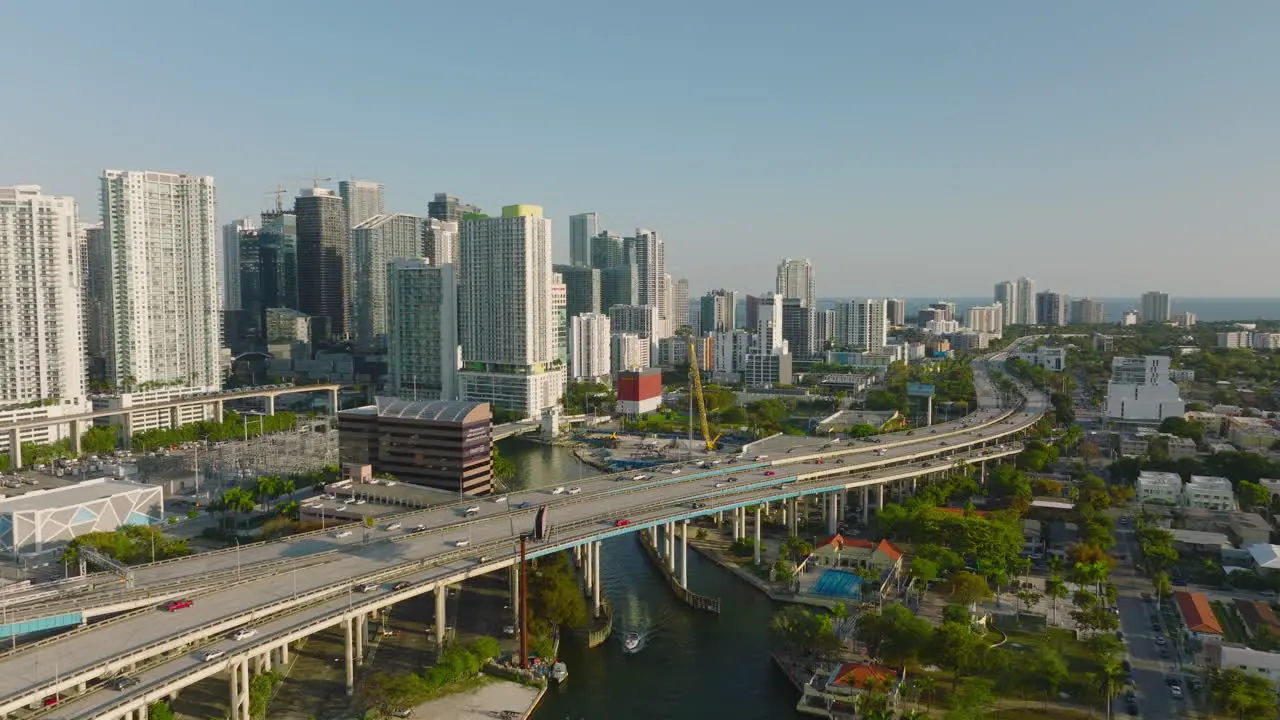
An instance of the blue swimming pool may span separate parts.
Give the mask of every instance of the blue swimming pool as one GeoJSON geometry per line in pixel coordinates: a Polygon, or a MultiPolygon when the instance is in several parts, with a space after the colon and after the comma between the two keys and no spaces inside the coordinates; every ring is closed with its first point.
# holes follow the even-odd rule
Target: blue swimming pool
{"type": "Polygon", "coordinates": [[[824,571],[812,589],[813,593],[822,595],[860,599],[863,579],[854,573],[838,570],[829,569],[824,571]]]}

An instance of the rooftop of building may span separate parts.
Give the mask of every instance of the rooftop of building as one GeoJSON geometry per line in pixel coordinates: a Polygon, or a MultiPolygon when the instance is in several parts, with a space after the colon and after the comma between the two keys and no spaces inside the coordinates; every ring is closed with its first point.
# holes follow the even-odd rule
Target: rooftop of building
{"type": "Polygon", "coordinates": [[[1247,549],[1253,560],[1260,568],[1269,569],[1280,569],[1280,546],[1264,543],[1250,545],[1247,549]]]}
{"type": "Polygon", "coordinates": [[[866,662],[846,662],[837,667],[832,673],[827,684],[833,686],[840,686],[858,688],[865,688],[869,681],[886,681],[892,684],[898,676],[897,671],[891,668],[866,662]]]}
{"type": "Polygon", "coordinates": [[[339,415],[375,415],[382,417],[454,423],[466,423],[492,419],[489,403],[481,402],[431,400],[420,401],[386,397],[376,397],[375,404],[342,411],[339,415]]]}
{"type": "Polygon", "coordinates": [[[1192,530],[1174,528],[1170,530],[1175,542],[1191,545],[1204,546],[1231,547],[1230,541],[1226,534],[1215,532],[1192,530]]]}
{"type": "Polygon", "coordinates": [[[111,478],[103,477],[83,481],[79,483],[53,488],[34,490],[15,497],[0,499],[0,514],[9,514],[20,512],[73,506],[104,499],[125,493],[154,488],[158,490],[159,486],[153,486],[111,478]]]}
{"type": "Polygon", "coordinates": [[[1144,470],[1139,473],[1138,481],[1145,485],[1175,485],[1180,488],[1182,483],[1181,477],[1177,473],[1157,471],[1150,471],[1144,470]]]}
{"type": "Polygon", "coordinates": [[[1231,483],[1228,479],[1221,477],[1192,475],[1186,487],[1188,491],[1196,490],[1205,491],[1213,491],[1229,493],[1233,493],[1233,487],[1231,483]]]}
{"type": "Polygon", "coordinates": [[[1196,592],[1174,591],[1174,601],[1182,616],[1188,630],[1192,632],[1221,635],[1223,631],[1221,625],[1204,594],[1196,592]]]}

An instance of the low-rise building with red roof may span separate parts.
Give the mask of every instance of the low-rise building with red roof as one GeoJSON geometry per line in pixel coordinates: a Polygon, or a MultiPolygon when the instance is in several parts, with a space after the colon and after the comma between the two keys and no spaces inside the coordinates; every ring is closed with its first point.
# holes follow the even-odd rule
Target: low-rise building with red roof
{"type": "Polygon", "coordinates": [[[1223,629],[1206,596],[1201,593],[1178,590],[1173,593],[1174,602],[1181,616],[1187,631],[1194,636],[1203,639],[1216,639],[1220,640],[1223,635],[1223,629]]]}
{"type": "Polygon", "coordinates": [[[856,697],[862,693],[871,691],[884,692],[895,703],[906,672],[873,663],[860,661],[840,663],[829,672],[816,673],[804,687],[802,697],[797,705],[797,710],[803,713],[831,717],[827,708],[843,711],[856,707],[856,697]]]}

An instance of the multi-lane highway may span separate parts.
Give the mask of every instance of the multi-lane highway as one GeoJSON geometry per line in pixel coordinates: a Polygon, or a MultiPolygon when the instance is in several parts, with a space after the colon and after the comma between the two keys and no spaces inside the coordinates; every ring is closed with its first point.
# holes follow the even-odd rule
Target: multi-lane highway
{"type": "MultiPolygon", "coordinates": [[[[465,505],[417,511],[398,519],[402,529],[385,530],[385,522],[366,536],[359,528],[346,536],[339,530],[136,570],[136,593],[152,593],[155,603],[172,591],[175,579],[190,579],[183,591],[195,595],[194,606],[172,613],[147,608],[115,620],[91,625],[0,658],[0,714],[123,671],[138,663],[159,662],[125,698],[136,698],[172,686],[171,676],[199,679],[190,673],[191,647],[216,641],[243,624],[262,624],[255,643],[280,642],[280,634],[302,622],[308,633],[339,621],[361,603],[389,603],[473,573],[485,572],[511,564],[517,535],[530,530],[537,507],[550,504],[554,530],[552,542],[534,548],[535,555],[684,518],[772,500],[890,482],[941,470],[938,455],[948,460],[979,461],[1017,453],[1021,446],[1003,441],[1034,423],[1045,407],[1044,397],[1030,391],[1020,411],[991,410],[995,394],[980,372],[980,410],[961,421],[934,427],[930,432],[808,452],[808,448],[768,460],[738,462],[706,472],[687,467],[646,472],[647,480],[637,481],[623,475],[584,481],[575,494],[531,491],[469,503],[479,510],[465,519],[465,505]],[[353,595],[351,588],[356,580],[415,577],[414,587],[393,594],[353,595]],[[238,570],[240,582],[223,577],[238,570]],[[615,527],[621,518],[630,521],[626,527],[615,527]]],[[[60,602],[89,606],[103,594],[95,592],[60,602]]],[[[80,703],[96,703],[98,693],[74,701],[76,717],[81,716],[80,703]]],[[[230,649],[240,652],[254,643],[235,643],[230,649]]],[[[100,714],[85,706],[86,717],[100,714]]],[[[200,662],[200,677],[210,669],[200,662]]]]}

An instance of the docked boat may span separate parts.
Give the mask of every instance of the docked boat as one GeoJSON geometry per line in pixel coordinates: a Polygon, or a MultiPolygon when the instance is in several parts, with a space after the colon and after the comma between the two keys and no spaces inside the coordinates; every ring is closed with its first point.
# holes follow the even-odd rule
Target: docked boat
{"type": "Polygon", "coordinates": [[[624,635],[623,642],[624,650],[629,653],[634,653],[640,648],[641,638],[639,634],[634,632],[629,632],[624,635]]]}
{"type": "Polygon", "coordinates": [[[567,665],[562,662],[556,662],[553,666],[549,676],[556,682],[562,682],[567,679],[568,675],[567,665]]]}

